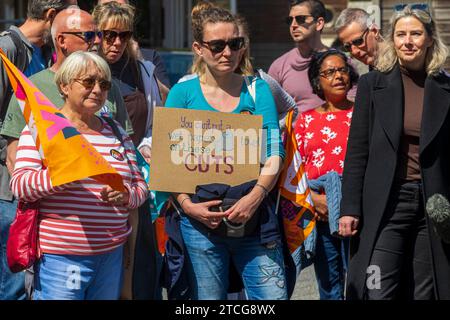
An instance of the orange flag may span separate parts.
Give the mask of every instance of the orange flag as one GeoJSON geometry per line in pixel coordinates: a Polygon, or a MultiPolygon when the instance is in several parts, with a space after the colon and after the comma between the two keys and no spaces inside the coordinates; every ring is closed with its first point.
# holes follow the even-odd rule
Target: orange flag
{"type": "Polygon", "coordinates": [[[44,164],[48,169],[53,187],[90,177],[102,183],[109,185],[115,190],[124,191],[123,180],[118,173],[103,157],[76,129],[52,103],[38,90],[30,80],[26,77],[9,60],[0,48],[0,55],[12,86],[23,114],[44,164]]]}
{"type": "Polygon", "coordinates": [[[310,191],[305,174],[301,156],[298,150],[298,146],[292,124],[293,118],[293,111],[291,110],[286,119],[286,127],[287,127],[285,148],[286,152],[286,159],[284,167],[279,179],[280,197],[279,211],[282,216],[284,230],[289,250],[291,254],[300,247],[313,230],[315,226],[314,209],[313,203],[310,195],[310,191]]]}

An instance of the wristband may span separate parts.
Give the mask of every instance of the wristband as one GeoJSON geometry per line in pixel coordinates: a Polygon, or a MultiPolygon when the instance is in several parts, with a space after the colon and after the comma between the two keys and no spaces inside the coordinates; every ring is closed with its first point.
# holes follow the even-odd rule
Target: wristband
{"type": "Polygon", "coordinates": [[[263,185],[257,183],[257,184],[254,185],[257,186],[263,189],[265,196],[265,197],[268,196],[269,192],[263,185]]]}
{"type": "Polygon", "coordinates": [[[182,205],[185,200],[190,199],[189,195],[188,197],[186,197],[180,202],[179,203],[182,210],[182,205]]]}

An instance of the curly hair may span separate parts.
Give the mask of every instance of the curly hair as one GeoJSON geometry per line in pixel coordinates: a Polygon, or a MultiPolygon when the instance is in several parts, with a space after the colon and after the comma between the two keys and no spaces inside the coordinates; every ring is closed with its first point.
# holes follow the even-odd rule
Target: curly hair
{"type": "Polygon", "coordinates": [[[345,63],[349,70],[350,86],[348,87],[352,88],[354,84],[358,83],[359,76],[353,66],[349,64],[347,56],[343,53],[335,49],[330,49],[323,52],[315,52],[312,57],[309,66],[308,73],[308,77],[312,87],[314,93],[323,100],[325,100],[325,97],[322,88],[320,84],[320,71],[322,64],[327,57],[333,56],[337,56],[341,58],[345,63]]]}

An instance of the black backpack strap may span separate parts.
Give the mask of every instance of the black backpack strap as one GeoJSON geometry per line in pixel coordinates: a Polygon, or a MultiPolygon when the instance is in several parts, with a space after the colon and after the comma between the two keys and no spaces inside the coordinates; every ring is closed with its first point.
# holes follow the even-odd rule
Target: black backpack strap
{"type": "Polygon", "coordinates": [[[121,143],[123,147],[124,146],[124,142],[123,137],[120,131],[120,130],[115,122],[112,118],[104,116],[101,116],[102,119],[106,121],[111,128],[114,134],[118,139],[121,143]]]}
{"type": "Polygon", "coordinates": [[[29,64],[28,57],[28,53],[26,48],[25,45],[21,39],[19,34],[14,30],[12,29],[8,29],[9,35],[15,46],[17,51],[16,52],[16,58],[13,62],[22,72],[26,70],[29,64]]]}
{"type": "MultiPolygon", "coordinates": [[[[21,39],[19,34],[13,29],[9,29],[1,34],[0,36],[9,36],[11,39],[16,49],[16,52],[14,58],[11,62],[23,72],[27,68],[29,63],[27,49],[21,39]]],[[[6,115],[8,105],[11,98],[14,93],[12,87],[8,86],[9,87],[5,95],[3,101],[1,106],[0,104],[0,124],[3,122],[6,115]]]]}

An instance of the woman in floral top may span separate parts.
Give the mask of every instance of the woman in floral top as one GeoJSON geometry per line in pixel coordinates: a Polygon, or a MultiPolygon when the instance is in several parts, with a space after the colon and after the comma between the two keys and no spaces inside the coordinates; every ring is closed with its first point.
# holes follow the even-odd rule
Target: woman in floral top
{"type": "MultiPolygon", "coordinates": [[[[358,76],[353,67],[349,64],[345,55],[337,50],[332,49],[325,52],[317,53],[311,60],[308,74],[314,93],[324,100],[324,104],[314,109],[302,113],[296,123],[295,131],[300,153],[303,159],[308,180],[315,180],[332,171],[342,175],[349,131],[353,108],[353,102],[347,99],[347,93],[358,80],[358,76]]],[[[346,255],[348,244],[342,240],[331,235],[328,223],[328,214],[327,197],[321,189],[311,193],[317,215],[317,237],[315,257],[315,269],[321,299],[339,300],[344,298],[344,277],[347,261],[346,255]]]]}

